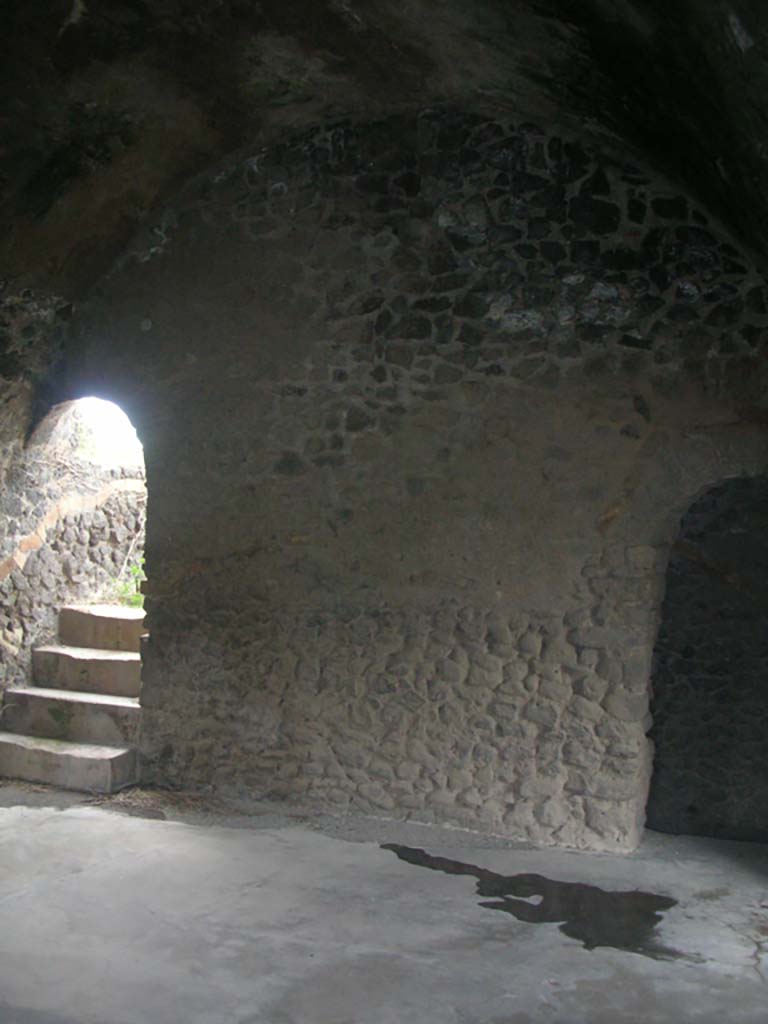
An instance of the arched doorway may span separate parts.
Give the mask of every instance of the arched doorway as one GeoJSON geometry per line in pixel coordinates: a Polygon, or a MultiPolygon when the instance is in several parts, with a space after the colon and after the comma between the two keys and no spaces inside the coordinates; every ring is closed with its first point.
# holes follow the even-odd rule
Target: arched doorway
{"type": "MultiPolygon", "coordinates": [[[[139,636],[141,618],[146,489],[142,446],[127,416],[113,403],[92,397],[60,403],[41,421],[7,475],[4,500],[8,526],[0,558],[0,690],[4,691],[0,715],[0,730],[15,734],[33,732],[52,739],[71,739],[72,700],[63,710],[56,703],[44,711],[42,727],[30,708],[29,685],[45,689],[65,681],[67,690],[90,691],[89,677],[109,656],[78,657],[58,646],[70,644],[61,620],[75,608],[85,607],[78,646],[96,649],[107,645],[93,632],[103,628],[103,612],[95,619],[97,607],[114,607],[122,626],[139,636]]],[[[106,670],[114,675],[132,677],[125,693],[122,681],[115,684],[113,696],[137,697],[140,675],[138,644],[131,658],[121,655],[106,670]]],[[[107,693],[112,686],[111,677],[103,684],[107,693]]]]}
{"type": "MultiPolygon", "coordinates": [[[[25,535],[16,540],[24,561],[18,568],[28,576],[28,600],[45,606],[66,602],[111,602],[139,607],[144,602],[138,586],[142,576],[147,494],[143,447],[126,413],[116,403],[95,397],[85,397],[55,405],[34,430],[25,448],[18,477],[19,501],[22,512],[16,531],[25,535]]],[[[39,640],[48,627],[40,622],[37,628],[25,626],[39,640]]]]}
{"type": "Polygon", "coordinates": [[[765,755],[768,732],[768,476],[727,480],[698,499],[684,516],[667,572],[667,585],[655,655],[652,704],[655,761],[647,812],[647,827],[666,832],[768,842],[768,759],[765,755]]]}

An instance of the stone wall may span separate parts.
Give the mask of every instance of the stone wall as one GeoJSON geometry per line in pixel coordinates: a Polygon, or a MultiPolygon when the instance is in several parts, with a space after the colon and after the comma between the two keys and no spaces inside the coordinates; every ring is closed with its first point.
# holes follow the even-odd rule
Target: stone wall
{"type": "Polygon", "coordinates": [[[29,683],[31,650],[34,646],[50,642],[56,638],[58,609],[64,604],[118,599],[131,579],[130,569],[143,555],[146,508],[146,488],[142,466],[102,467],[84,459],[79,449],[77,410],[69,403],[51,412],[24,447],[13,448],[0,503],[4,527],[0,552],[0,687],[29,683]]]}
{"type": "Polygon", "coordinates": [[[32,647],[56,641],[59,609],[64,604],[119,600],[130,581],[129,567],[142,556],[147,491],[139,482],[118,480],[115,484],[131,483],[128,489],[120,486],[101,490],[98,503],[73,499],[67,504],[70,509],[47,530],[44,542],[38,547],[30,550],[24,564],[0,580],[0,667],[2,686],[29,684],[32,647]]]}
{"type": "Polygon", "coordinates": [[[653,677],[653,738],[655,745],[654,773],[648,807],[648,825],[663,831],[763,842],[768,841],[768,771],[764,749],[768,732],[768,477],[729,480],[700,498],[685,515],[670,564],[653,677]]]}
{"type": "Polygon", "coordinates": [[[152,504],[147,536],[149,642],[144,667],[142,758],[145,779],[242,795],[277,795],[481,828],[531,840],[596,848],[632,846],[642,825],[650,768],[648,683],[666,562],[679,517],[693,495],[730,472],[764,469],[767,449],[761,426],[768,319],[764,283],[745,256],[690,198],[633,159],[607,160],[557,131],[436,110],[366,125],[340,124],[234,160],[194,183],[130,249],[79,319],[66,388],[118,394],[143,434],[152,504]]]}

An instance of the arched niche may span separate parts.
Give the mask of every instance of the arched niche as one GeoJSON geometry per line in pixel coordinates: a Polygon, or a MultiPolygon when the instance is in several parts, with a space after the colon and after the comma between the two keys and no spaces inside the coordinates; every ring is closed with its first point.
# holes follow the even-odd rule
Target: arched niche
{"type": "Polygon", "coordinates": [[[665,832],[757,841],[768,841],[768,764],[765,757],[765,738],[768,731],[768,476],[739,477],[721,483],[700,496],[683,516],[667,570],[666,592],[654,656],[651,737],[656,748],[647,812],[647,827],[665,832]]]}

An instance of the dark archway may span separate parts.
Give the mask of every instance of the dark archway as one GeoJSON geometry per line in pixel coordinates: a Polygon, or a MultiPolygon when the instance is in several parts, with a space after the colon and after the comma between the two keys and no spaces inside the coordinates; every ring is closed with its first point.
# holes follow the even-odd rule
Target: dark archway
{"type": "Polygon", "coordinates": [[[696,501],[681,521],[681,530],[668,567],[667,586],[655,655],[652,705],[655,758],[646,825],[659,831],[768,842],[768,759],[765,752],[768,733],[768,476],[728,480],[696,501]]]}

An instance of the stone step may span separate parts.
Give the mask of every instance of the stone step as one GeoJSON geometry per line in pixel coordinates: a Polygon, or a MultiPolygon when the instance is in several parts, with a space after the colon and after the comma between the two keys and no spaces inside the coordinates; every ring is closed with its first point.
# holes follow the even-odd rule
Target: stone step
{"type": "Polygon", "coordinates": [[[70,646],[111,650],[139,652],[140,648],[140,638],[144,631],[144,613],[143,609],[111,605],[74,605],[61,608],[59,615],[59,638],[62,644],[70,646]]]}
{"type": "Polygon", "coordinates": [[[32,687],[11,687],[4,692],[1,721],[4,730],[13,733],[101,745],[129,746],[136,743],[140,714],[138,699],[103,694],[32,687]]]}
{"type": "Polygon", "coordinates": [[[36,647],[32,652],[32,680],[39,687],[64,689],[71,691],[98,693],[113,696],[138,697],[141,686],[141,657],[137,652],[58,645],[36,647]]]}
{"type": "Polygon", "coordinates": [[[68,789],[100,793],[112,793],[136,782],[136,759],[135,750],[121,747],[87,744],[0,732],[0,776],[14,778],[30,782],[45,783],[68,789]]]}

